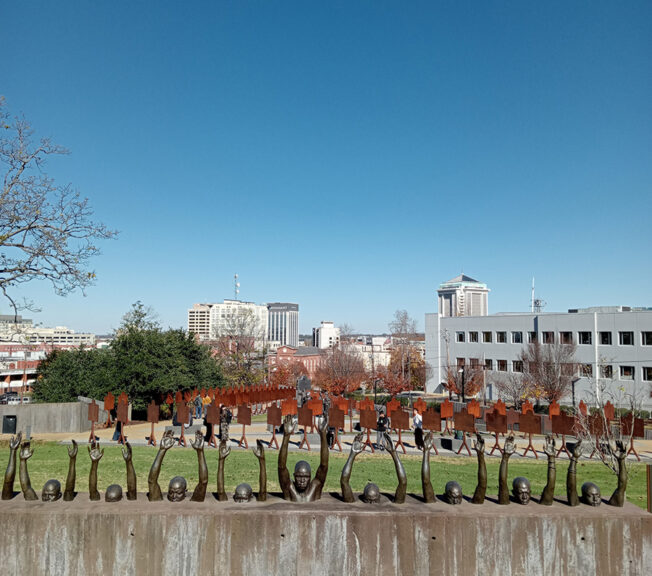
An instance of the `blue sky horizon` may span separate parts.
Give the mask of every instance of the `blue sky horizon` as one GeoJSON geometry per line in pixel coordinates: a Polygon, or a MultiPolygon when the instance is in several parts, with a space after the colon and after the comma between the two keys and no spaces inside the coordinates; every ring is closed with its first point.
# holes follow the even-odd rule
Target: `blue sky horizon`
{"type": "MultiPolygon", "coordinates": [[[[424,330],[424,314],[435,311],[437,286],[462,272],[489,285],[489,312],[528,311],[532,278],[548,312],[600,305],[652,306],[649,225],[652,167],[652,2],[570,2],[283,2],[55,2],[6,0],[0,8],[0,44],[4,66],[0,90],[11,114],[24,114],[38,133],[70,149],[71,155],[50,161],[44,169],[61,184],[70,182],[91,202],[96,219],[121,232],[117,240],[100,243],[103,254],[91,262],[98,281],[86,293],[57,297],[47,283],[32,283],[16,293],[35,301],[43,311],[23,314],[47,326],[66,325],[78,331],[109,333],[136,299],[155,309],[163,326],[185,327],[187,310],[192,304],[233,298],[233,274],[239,273],[243,301],[299,303],[302,334],[327,319],[365,333],[384,333],[396,309],[406,309],[424,330]]],[[[0,301],[0,313],[8,313],[8,302],[0,301]]]]}

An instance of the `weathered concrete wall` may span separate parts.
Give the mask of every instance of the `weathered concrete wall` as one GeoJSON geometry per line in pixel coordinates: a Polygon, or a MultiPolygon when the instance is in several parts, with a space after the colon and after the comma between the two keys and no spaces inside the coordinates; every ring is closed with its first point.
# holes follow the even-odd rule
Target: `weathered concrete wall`
{"type": "MultiPolygon", "coordinates": [[[[31,434],[42,433],[57,433],[68,432],[75,433],[87,431],[91,428],[88,418],[88,403],[83,401],[78,402],[12,405],[0,405],[0,423],[4,415],[15,415],[17,419],[17,432],[22,431],[25,435],[27,426],[31,426],[31,434]]],[[[106,412],[101,408],[102,404],[98,402],[100,406],[99,414],[100,422],[106,422],[106,412]]]]}
{"type": "Polygon", "coordinates": [[[467,502],[454,507],[440,502],[430,506],[410,497],[404,506],[354,504],[349,506],[327,495],[316,504],[290,504],[273,497],[266,503],[219,503],[211,497],[204,503],[149,503],[141,493],[137,502],[90,503],[87,494],[79,494],[73,503],[24,502],[21,495],[0,505],[3,536],[0,540],[0,563],[5,573],[26,575],[125,574],[188,575],[206,574],[304,576],[337,575],[521,575],[532,576],[558,574],[641,575],[652,574],[652,516],[628,503],[624,509],[579,507],[573,508],[557,503],[553,507],[486,504],[478,507],[467,502]]]}

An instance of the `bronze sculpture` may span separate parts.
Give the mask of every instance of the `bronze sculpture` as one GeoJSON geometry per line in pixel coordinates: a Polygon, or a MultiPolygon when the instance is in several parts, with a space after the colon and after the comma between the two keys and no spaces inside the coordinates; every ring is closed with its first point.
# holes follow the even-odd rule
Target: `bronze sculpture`
{"type": "Polygon", "coordinates": [[[394,503],[399,504],[403,504],[405,500],[407,485],[407,479],[404,467],[399,458],[395,447],[389,433],[385,431],[383,438],[385,448],[391,455],[395,465],[398,483],[394,498],[394,503]]]}
{"type": "Polygon", "coordinates": [[[180,476],[176,476],[170,480],[167,497],[169,501],[174,502],[179,502],[185,499],[186,495],[187,487],[186,479],[180,476]]]}
{"type": "Polygon", "coordinates": [[[252,489],[250,485],[246,483],[241,483],[235,489],[233,498],[235,502],[240,503],[245,503],[249,502],[252,498],[252,489]]]}
{"type": "Polygon", "coordinates": [[[377,485],[373,483],[368,483],[365,487],[363,493],[361,497],[362,501],[369,504],[376,504],[380,502],[380,491],[377,485]]]}
{"type": "Polygon", "coordinates": [[[511,435],[506,438],[504,445],[499,472],[499,484],[498,503],[502,505],[506,505],[510,503],[510,499],[507,481],[508,469],[508,462],[510,457],[515,451],[514,437],[511,435]]]}
{"type": "Polygon", "coordinates": [[[208,470],[204,450],[204,438],[201,430],[198,430],[195,435],[195,440],[190,444],[197,453],[198,461],[198,483],[193,492],[191,499],[194,502],[203,502],[205,498],[208,482],[208,470]]]}
{"type": "Polygon", "coordinates": [[[422,466],[421,470],[422,488],[423,495],[425,503],[432,503],[436,502],[436,496],[435,496],[431,481],[430,466],[430,451],[433,445],[433,432],[429,432],[420,440],[423,447],[422,466]]]}
{"type": "Polygon", "coordinates": [[[123,494],[122,487],[117,484],[113,484],[108,486],[105,493],[105,502],[117,502],[122,500],[123,494]]]}
{"type": "MultiPolygon", "coordinates": [[[[137,499],[137,481],[132,459],[132,448],[127,440],[122,448],[122,453],[126,464],[127,482],[127,500],[133,501],[137,499]]],[[[122,498],[122,488],[120,488],[120,498],[122,498]]]]}
{"type": "Polygon", "coordinates": [[[63,501],[72,501],[75,496],[76,470],[76,459],[78,452],[78,447],[76,442],[73,438],[72,445],[68,447],[69,463],[69,467],[63,497],[63,501]]]}
{"type": "Polygon", "coordinates": [[[99,449],[99,442],[96,443],[94,439],[88,449],[91,462],[91,467],[89,477],[89,497],[93,502],[101,499],[99,491],[97,489],[97,473],[99,462],[104,453],[104,449],[99,449]]]}
{"type": "Polygon", "coordinates": [[[579,506],[579,500],[576,487],[576,469],[577,463],[582,453],[582,443],[581,439],[578,439],[570,456],[570,461],[567,473],[567,480],[566,484],[567,490],[567,501],[569,506],[579,506]]]}
{"type": "Polygon", "coordinates": [[[518,503],[522,505],[526,505],[529,503],[531,496],[531,488],[530,483],[528,479],[523,477],[516,477],[513,481],[512,491],[514,498],[518,503]]]}
{"type": "Polygon", "coordinates": [[[601,493],[599,487],[595,484],[591,482],[586,482],[581,486],[581,491],[582,495],[580,499],[582,503],[591,506],[599,506],[601,503],[601,493]]]}
{"type": "Polygon", "coordinates": [[[477,485],[471,502],[474,504],[483,504],[485,499],[487,484],[487,472],[485,460],[485,442],[483,437],[478,433],[476,433],[476,439],[473,446],[477,454],[478,468],[477,479],[478,477],[477,485]]]}
{"type": "Polygon", "coordinates": [[[628,480],[628,476],[626,464],[627,450],[622,441],[618,440],[616,443],[616,450],[614,455],[618,464],[618,476],[617,487],[613,493],[608,503],[611,506],[623,507],[625,500],[625,494],[628,480]]]}
{"type": "Polygon", "coordinates": [[[349,483],[355,458],[363,451],[363,433],[358,433],[355,437],[352,444],[349,456],[342,470],[340,482],[342,493],[343,502],[351,503],[355,501],[351,488],[349,483]]]}
{"type": "Polygon", "coordinates": [[[304,461],[297,462],[294,473],[294,482],[291,481],[287,465],[287,458],[289,439],[295,428],[295,424],[291,415],[285,416],[283,431],[283,439],[278,459],[278,467],[279,481],[283,494],[284,499],[296,502],[312,502],[320,499],[322,490],[324,486],[328,470],[329,450],[326,436],[328,428],[328,422],[326,418],[319,418],[318,425],[318,430],[320,437],[320,464],[314,478],[311,482],[311,469],[309,463],[304,461]]]}
{"type": "Polygon", "coordinates": [[[27,461],[33,454],[33,450],[30,450],[30,442],[28,441],[22,443],[21,449],[19,455],[20,460],[19,471],[19,478],[22,490],[25,500],[33,501],[38,499],[36,494],[31,485],[27,467],[27,461]]]}
{"type": "Polygon", "coordinates": [[[18,449],[20,446],[22,438],[22,432],[18,432],[16,436],[12,436],[9,442],[10,453],[9,454],[9,460],[4,479],[2,494],[2,500],[7,500],[12,498],[14,494],[14,485],[16,469],[16,457],[18,449]]]}
{"type": "Polygon", "coordinates": [[[259,490],[256,498],[258,502],[267,501],[267,496],[266,483],[267,479],[264,447],[262,442],[259,438],[256,442],[256,448],[251,449],[259,462],[259,490]]]}
{"type": "Polygon", "coordinates": [[[219,456],[217,478],[217,492],[219,501],[225,501],[228,499],[225,491],[224,482],[224,467],[225,461],[231,450],[226,441],[221,439],[219,446],[219,456]]]}
{"type": "Polygon", "coordinates": [[[556,479],[555,444],[554,438],[549,433],[545,439],[544,452],[548,458],[547,483],[543,491],[539,502],[540,504],[549,506],[553,504],[556,479]]]}
{"type": "Polygon", "coordinates": [[[163,459],[167,450],[173,446],[175,441],[174,439],[172,430],[166,431],[161,439],[159,446],[159,450],[151,467],[148,478],[148,486],[149,490],[147,494],[149,501],[162,501],[162,493],[158,481],[163,459]]]}
{"type": "Polygon", "coordinates": [[[50,479],[44,484],[41,495],[42,502],[51,502],[56,501],[60,499],[62,495],[61,490],[61,485],[59,481],[55,479],[50,479]]]}
{"type": "Polygon", "coordinates": [[[463,496],[461,487],[459,483],[455,481],[449,481],[446,485],[443,500],[449,504],[454,505],[458,505],[462,503],[463,496]]]}

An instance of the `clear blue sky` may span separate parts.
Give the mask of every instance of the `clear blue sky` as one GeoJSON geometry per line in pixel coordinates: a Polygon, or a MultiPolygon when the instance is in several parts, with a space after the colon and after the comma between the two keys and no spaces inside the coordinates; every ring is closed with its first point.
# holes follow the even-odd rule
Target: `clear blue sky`
{"type": "Polygon", "coordinates": [[[424,314],[435,310],[437,285],[462,272],[489,284],[491,312],[528,310],[532,275],[548,312],[595,305],[652,305],[651,227],[652,139],[652,2],[638,2],[162,2],[66,2],[5,0],[0,7],[1,90],[12,112],[23,112],[39,132],[70,148],[72,154],[47,166],[59,182],[71,182],[90,200],[99,219],[121,232],[118,240],[102,243],[103,254],[93,262],[98,282],[86,293],[57,298],[47,284],[32,284],[23,291],[43,307],[35,321],[103,333],[113,328],[136,299],[155,308],[164,326],[185,327],[187,309],[194,303],[233,297],[233,273],[240,274],[242,300],[299,302],[302,333],[324,320],[349,323],[359,331],[383,332],[396,309],[407,309],[423,330],[424,314]]]}

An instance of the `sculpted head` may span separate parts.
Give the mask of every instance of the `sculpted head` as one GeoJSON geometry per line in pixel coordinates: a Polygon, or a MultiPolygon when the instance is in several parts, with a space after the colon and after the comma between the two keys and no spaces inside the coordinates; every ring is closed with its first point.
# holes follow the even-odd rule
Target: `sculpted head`
{"type": "Polygon", "coordinates": [[[235,502],[240,503],[244,503],[249,502],[252,498],[252,489],[250,485],[246,483],[241,483],[236,487],[233,498],[235,502]]]}
{"type": "Polygon", "coordinates": [[[582,495],[580,500],[585,504],[592,506],[599,506],[601,503],[601,493],[599,487],[595,484],[591,482],[585,482],[582,486],[581,491],[582,495]]]}
{"type": "Polygon", "coordinates": [[[59,481],[55,479],[50,479],[44,484],[42,491],[42,502],[50,502],[58,500],[61,496],[61,485],[59,481]]]}
{"type": "Polygon", "coordinates": [[[364,503],[374,504],[379,503],[380,499],[380,493],[379,489],[377,485],[373,483],[368,483],[365,487],[363,492],[362,499],[364,503]]]}
{"type": "Polygon", "coordinates": [[[530,483],[528,479],[523,477],[516,477],[513,481],[513,487],[512,492],[515,499],[518,503],[525,505],[530,501],[531,491],[530,483]]]}
{"type": "Polygon", "coordinates": [[[450,504],[457,505],[462,503],[462,491],[461,487],[459,483],[455,481],[448,481],[445,487],[445,492],[444,496],[445,501],[450,504]]]}
{"type": "Polygon", "coordinates": [[[105,493],[105,502],[117,502],[122,500],[123,494],[122,487],[117,484],[113,484],[108,486],[105,493]]]}
{"type": "Polygon", "coordinates": [[[294,482],[296,489],[300,492],[304,492],[308,487],[310,483],[311,479],[311,468],[309,463],[305,461],[300,461],[296,463],[294,473],[294,482]]]}
{"type": "Polygon", "coordinates": [[[168,500],[172,502],[178,502],[184,500],[186,493],[187,486],[185,478],[180,476],[176,476],[170,480],[168,492],[168,500]]]}

